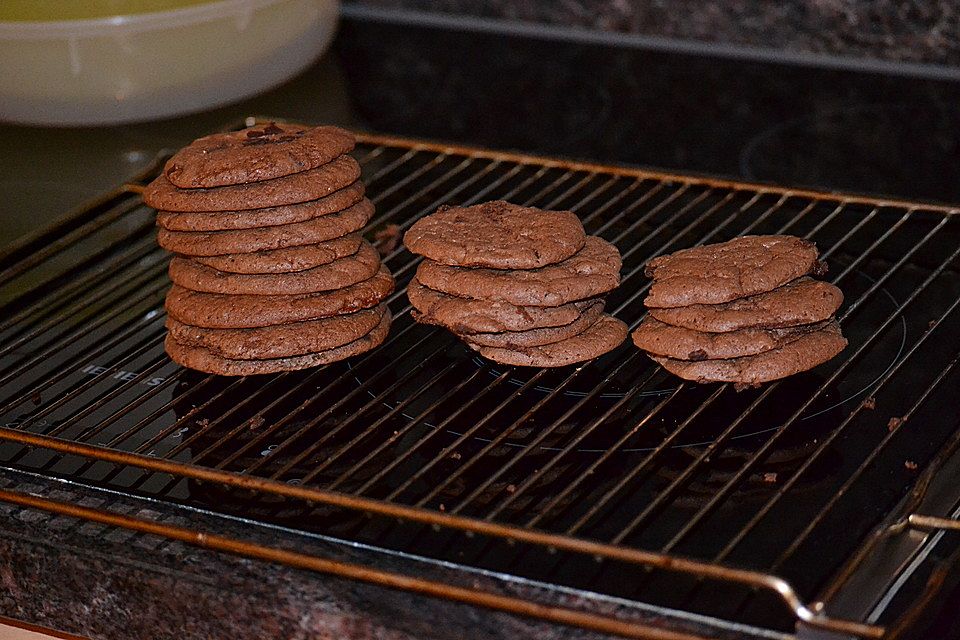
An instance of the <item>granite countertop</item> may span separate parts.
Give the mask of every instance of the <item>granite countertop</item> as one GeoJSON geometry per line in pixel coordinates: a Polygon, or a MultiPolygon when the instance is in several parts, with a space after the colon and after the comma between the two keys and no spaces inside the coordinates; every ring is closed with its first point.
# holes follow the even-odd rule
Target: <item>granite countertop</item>
{"type": "MultiPolygon", "coordinates": [[[[281,638],[291,640],[495,640],[506,638],[548,640],[612,640],[612,636],[547,623],[292,568],[204,550],[166,539],[0,502],[0,615],[95,639],[109,640],[281,638]]],[[[663,610],[635,606],[616,599],[554,590],[485,573],[465,574],[441,564],[268,527],[257,526],[201,512],[0,469],[0,488],[168,524],[280,547],[328,559],[357,563],[475,589],[532,599],[540,602],[599,613],[653,625],[663,624],[667,617],[663,610]]],[[[736,625],[709,627],[690,621],[673,621],[677,628],[691,632],[709,630],[718,640],[748,640],[754,637],[736,625]]]]}
{"type": "Polygon", "coordinates": [[[803,60],[829,64],[868,65],[873,62],[889,71],[907,72],[902,65],[910,64],[909,71],[958,76],[960,72],[960,8],[950,2],[903,3],[886,0],[859,3],[855,0],[790,0],[779,2],[756,0],[734,0],[723,2],[699,2],[695,0],[567,0],[563,2],[538,2],[534,0],[346,0],[347,10],[414,11],[442,15],[489,19],[639,37],[645,44],[665,46],[668,42],[745,56],[803,60]]]}

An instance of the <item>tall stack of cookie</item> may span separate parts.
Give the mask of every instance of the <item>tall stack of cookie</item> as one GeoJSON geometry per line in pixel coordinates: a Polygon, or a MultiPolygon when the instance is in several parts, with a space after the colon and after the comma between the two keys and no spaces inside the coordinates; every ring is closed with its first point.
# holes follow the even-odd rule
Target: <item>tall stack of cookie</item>
{"type": "Polygon", "coordinates": [[[174,155],[144,193],[145,202],[158,210],[159,244],[176,254],[168,270],[174,284],[167,296],[167,353],[179,364],[210,373],[225,375],[245,375],[295,370],[336,361],[372,349],[386,339],[391,319],[383,301],[395,285],[376,250],[359,235],[375,209],[365,197],[358,163],[348,155],[356,143],[351,133],[334,127],[304,127],[273,123],[201,138],[174,155]]]}
{"type": "Polygon", "coordinates": [[[808,370],[836,356],[847,344],[834,317],[844,297],[836,286],[809,277],[823,274],[826,266],[819,260],[815,243],[791,236],[746,236],[722,243],[697,247],[658,257],[648,263],[645,273],[654,280],[645,302],[649,314],[632,334],[633,342],[669,371],[682,378],[699,382],[732,382],[741,385],[757,385],[808,370]]]}
{"type": "Polygon", "coordinates": [[[622,322],[603,313],[604,295],[619,285],[621,259],[616,247],[599,238],[586,235],[577,215],[567,211],[548,211],[497,201],[466,207],[441,207],[437,212],[416,222],[403,238],[408,250],[425,257],[407,291],[417,321],[446,327],[484,357],[500,363],[522,366],[557,367],[593,359],[613,349],[626,338],[627,328],[622,322]]]}

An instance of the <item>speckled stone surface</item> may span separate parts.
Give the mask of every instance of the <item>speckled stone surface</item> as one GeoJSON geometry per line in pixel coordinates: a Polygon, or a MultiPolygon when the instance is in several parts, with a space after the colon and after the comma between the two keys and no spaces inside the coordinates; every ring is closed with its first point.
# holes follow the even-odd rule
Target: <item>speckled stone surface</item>
{"type": "Polygon", "coordinates": [[[383,8],[396,8],[582,28],[748,48],[772,48],[796,54],[841,56],[855,58],[956,66],[960,65],[960,6],[947,0],[908,3],[885,0],[866,2],[854,0],[790,0],[786,2],[770,2],[759,0],[734,0],[722,2],[700,2],[696,0],[566,0],[562,2],[539,2],[535,0],[350,0],[344,4],[383,8]]]}
{"type": "MultiPolygon", "coordinates": [[[[210,639],[359,640],[604,640],[610,636],[509,615],[283,566],[205,550],[165,539],[0,502],[0,614],[98,640],[210,639]]],[[[492,575],[460,573],[450,567],[304,536],[284,536],[275,530],[253,527],[206,514],[3,471],[0,475],[0,488],[122,513],[135,517],[282,547],[473,588],[502,593],[658,625],[664,624],[664,614],[603,600],[546,590],[533,584],[508,583],[492,575]]],[[[710,632],[723,639],[753,638],[741,631],[709,629],[688,622],[677,628],[710,632]]]]}

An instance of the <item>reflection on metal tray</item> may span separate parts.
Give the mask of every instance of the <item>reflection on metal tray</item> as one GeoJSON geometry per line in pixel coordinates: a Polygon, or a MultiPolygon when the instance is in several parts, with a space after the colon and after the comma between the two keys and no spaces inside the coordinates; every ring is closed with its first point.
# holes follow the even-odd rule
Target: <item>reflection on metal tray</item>
{"type": "MultiPolygon", "coordinates": [[[[887,609],[907,616],[917,598],[889,571],[859,593],[874,613],[848,613],[841,596],[883,535],[904,531],[904,499],[920,478],[931,479],[957,443],[956,366],[960,349],[960,219],[950,207],[801,191],[455,147],[362,134],[356,153],[378,212],[365,231],[371,237],[390,224],[403,229],[441,204],[503,199],[578,212],[588,231],[616,243],[624,258],[623,285],[609,296],[607,309],[634,327],[643,315],[643,263],[662,252],[750,233],[788,233],[815,239],[847,299],[838,315],[851,345],[839,357],[815,370],[759,389],[736,392],[732,386],[679,383],[628,343],[592,363],[555,370],[505,368],[479,359],[443,330],[412,323],[403,290],[418,263],[402,246],[384,257],[399,283],[389,303],[397,320],[385,345],[346,363],[269,377],[219,378],[180,369],[162,350],[167,255],[154,243],[153,216],[132,184],[0,255],[0,456],[2,465],[307,531],[567,588],[643,602],[686,614],[735,621],[771,638],[809,628],[877,638],[888,624],[887,609]]],[[[292,553],[278,555],[262,545],[239,546],[207,536],[207,546],[629,637],[652,637],[664,629],[614,618],[582,607],[546,608],[522,597],[492,594],[292,553]]],[[[186,539],[196,534],[2,490],[0,499],[186,539]]],[[[954,504],[925,504],[926,516],[948,516],[954,504]]]]}

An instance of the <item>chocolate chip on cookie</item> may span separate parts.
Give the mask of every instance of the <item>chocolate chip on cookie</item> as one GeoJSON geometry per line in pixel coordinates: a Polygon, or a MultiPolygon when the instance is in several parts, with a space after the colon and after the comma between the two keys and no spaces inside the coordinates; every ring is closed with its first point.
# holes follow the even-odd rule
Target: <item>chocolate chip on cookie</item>
{"type": "Polygon", "coordinates": [[[147,205],[159,210],[179,212],[200,212],[259,209],[307,202],[319,199],[345,187],[358,179],[360,175],[360,167],[354,159],[348,156],[341,156],[331,162],[309,170],[259,182],[209,188],[183,189],[174,186],[162,174],[147,186],[144,192],[144,200],[147,205]]]}
{"type": "Polygon", "coordinates": [[[651,355],[653,359],[670,372],[684,379],[702,383],[707,382],[730,382],[748,385],[756,385],[790,376],[808,370],[833,358],[846,347],[847,341],[841,334],[839,327],[834,321],[818,331],[808,332],[776,349],[754,355],[725,359],[710,359],[698,361],[691,361],[651,355]]]}
{"type": "Polygon", "coordinates": [[[355,137],[347,131],[333,126],[308,127],[286,124],[270,123],[236,131],[209,135],[198,139],[172,156],[164,166],[163,174],[172,185],[185,189],[208,188],[250,183],[273,179],[317,168],[352,150],[355,145],[355,137]]]}

